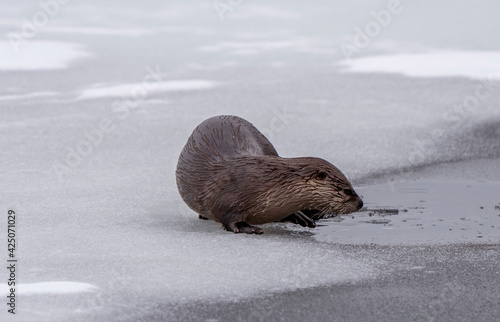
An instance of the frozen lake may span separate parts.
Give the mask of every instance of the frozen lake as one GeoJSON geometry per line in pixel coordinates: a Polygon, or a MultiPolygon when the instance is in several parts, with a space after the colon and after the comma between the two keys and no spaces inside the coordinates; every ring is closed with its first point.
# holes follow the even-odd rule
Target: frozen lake
{"type": "MultiPolygon", "coordinates": [[[[500,5],[485,1],[351,1],[319,1],[313,5],[297,1],[167,1],[48,1],[3,5],[0,14],[0,139],[2,221],[0,229],[7,232],[7,210],[16,211],[17,305],[15,318],[2,303],[1,321],[191,320],[195,321],[342,320],[493,320],[500,315],[499,271],[500,239],[500,40],[496,35],[500,5]],[[224,232],[219,224],[200,220],[181,200],[174,181],[177,156],[194,128],[207,117],[223,114],[238,115],[250,121],[267,136],[283,157],[316,156],[330,161],[343,171],[363,198],[366,207],[357,213],[321,221],[315,230],[279,223],[265,225],[262,237],[224,232]]],[[[7,269],[0,273],[0,294],[5,298],[9,293],[7,269]]],[[[7,236],[2,235],[2,262],[7,263],[7,236]]]]}

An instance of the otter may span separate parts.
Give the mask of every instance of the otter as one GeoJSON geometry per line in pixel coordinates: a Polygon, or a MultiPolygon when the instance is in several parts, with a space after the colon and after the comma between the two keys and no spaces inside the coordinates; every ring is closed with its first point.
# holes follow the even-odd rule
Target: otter
{"type": "Polygon", "coordinates": [[[249,122],[237,116],[222,115],[210,118],[201,123],[190,136],[179,157],[176,172],[176,180],[179,193],[186,204],[199,215],[199,219],[210,219],[222,224],[225,230],[236,233],[263,234],[263,229],[253,226],[277,221],[290,222],[306,227],[316,227],[315,220],[331,215],[346,214],[357,211],[362,208],[363,202],[341,171],[326,160],[312,157],[282,158],[266,137],[249,122]]]}

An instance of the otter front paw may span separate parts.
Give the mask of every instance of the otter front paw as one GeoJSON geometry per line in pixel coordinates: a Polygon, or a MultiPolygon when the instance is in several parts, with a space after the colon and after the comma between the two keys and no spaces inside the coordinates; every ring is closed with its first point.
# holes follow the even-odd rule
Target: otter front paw
{"type": "Polygon", "coordinates": [[[258,234],[263,234],[264,230],[258,227],[249,225],[248,223],[244,222],[235,222],[237,223],[232,223],[225,227],[226,230],[236,233],[258,234]]]}
{"type": "Polygon", "coordinates": [[[285,219],[279,220],[282,222],[289,222],[300,225],[303,227],[315,228],[316,224],[314,220],[305,215],[303,212],[299,211],[295,213],[284,218],[285,219]]]}

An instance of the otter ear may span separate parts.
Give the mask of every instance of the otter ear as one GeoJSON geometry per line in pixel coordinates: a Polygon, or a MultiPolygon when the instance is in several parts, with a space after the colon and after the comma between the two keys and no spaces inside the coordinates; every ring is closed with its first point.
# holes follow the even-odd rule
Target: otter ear
{"type": "Polygon", "coordinates": [[[316,174],[316,178],[319,180],[325,180],[327,178],[327,174],[324,172],[319,170],[316,174]]]}

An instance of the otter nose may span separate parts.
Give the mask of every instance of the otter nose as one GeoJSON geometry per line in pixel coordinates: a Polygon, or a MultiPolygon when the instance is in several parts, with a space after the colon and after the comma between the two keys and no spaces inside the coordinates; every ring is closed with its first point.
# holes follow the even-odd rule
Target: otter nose
{"type": "Polygon", "coordinates": [[[359,199],[359,201],[358,210],[362,208],[364,204],[363,203],[362,199],[359,199]]]}

